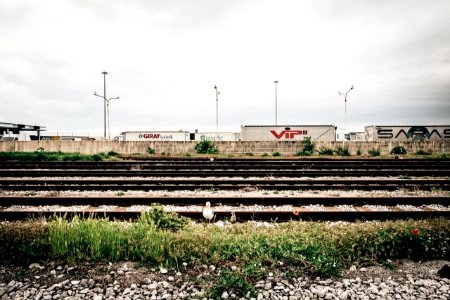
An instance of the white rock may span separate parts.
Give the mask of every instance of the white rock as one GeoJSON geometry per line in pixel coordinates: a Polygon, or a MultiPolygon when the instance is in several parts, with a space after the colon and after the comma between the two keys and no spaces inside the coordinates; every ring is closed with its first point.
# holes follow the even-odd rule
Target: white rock
{"type": "Polygon", "coordinates": [[[160,273],[163,274],[167,274],[168,272],[168,270],[166,269],[161,267],[160,269],[160,273]]]}
{"type": "Polygon", "coordinates": [[[222,293],[221,298],[222,299],[228,299],[229,297],[228,293],[226,292],[228,291],[226,291],[222,293]]]}
{"type": "Polygon", "coordinates": [[[172,276],[170,276],[166,279],[170,282],[176,281],[174,280],[176,279],[172,276]]]}

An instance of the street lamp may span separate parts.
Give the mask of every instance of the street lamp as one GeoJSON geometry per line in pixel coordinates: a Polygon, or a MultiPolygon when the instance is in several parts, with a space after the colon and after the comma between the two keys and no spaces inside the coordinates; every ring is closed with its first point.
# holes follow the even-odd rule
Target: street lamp
{"type": "Polygon", "coordinates": [[[274,81],[275,87],[275,125],[277,125],[277,85],[279,81],[274,81]]]}
{"type": "MultiPolygon", "coordinates": [[[[104,137],[106,140],[107,128],[107,122],[108,124],[108,130],[109,131],[109,101],[113,99],[119,99],[119,97],[111,98],[107,99],[106,96],[106,75],[109,74],[105,71],[104,71],[100,74],[103,74],[104,80],[104,94],[102,95],[100,95],[95,92],[94,91],[94,95],[100,97],[104,99],[104,137]]],[[[108,138],[109,140],[109,135],[110,133],[108,132],[108,138]]]]}
{"type": "Polygon", "coordinates": [[[110,122],[109,105],[109,101],[114,99],[118,99],[121,97],[113,97],[115,98],[110,98],[106,100],[107,104],[107,119],[108,135],[108,140],[110,140],[110,122]]]}
{"type": "Polygon", "coordinates": [[[216,85],[215,84],[214,88],[216,92],[216,130],[218,133],[218,95],[220,94],[220,90],[219,92],[216,85]]]}
{"type": "Polygon", "coordinates": [[[341,93],[339,90],[338,94],[341,95],[345,95],[345,100],[344,98],[345,104],[345,113],[344,118],[345,116],[344,123],[344,128],[346,131],[347,114],[347,95],[354,87],[355,86],[351,86],[351,88],[345,93],[341,93]]]}

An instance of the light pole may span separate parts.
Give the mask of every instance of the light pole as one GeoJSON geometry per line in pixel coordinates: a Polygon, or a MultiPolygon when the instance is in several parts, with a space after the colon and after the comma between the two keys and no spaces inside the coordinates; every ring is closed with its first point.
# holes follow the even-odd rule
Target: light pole
{"type": "Polygon", "coordinates": [[[277,125],[277,87],[278,81],[274,81],[275,87],[275,125],[277,125]]]}
{"type": "MultiPolygon", "coordinates": [[[[107,130],[107,121],[108,123],[108,132],[109,130],[109,101],[113,99],[119,99],[119,97],[111,98],[107,99],[106,96],[106,75],[109,74],[105,71],[104,71],[100,74],[103,74],[104,80],[104,94],[102,95],[100,95],[95,92],[94,91],[94,95],[100,97],[104,99],[104,137],[106,140],[107,130]]],[[[109,132],[108,135],[109,137],[109,132]]]]}
{"type": "Polygon", "coordinates": [[[355,86],[351,86],[351,88],[345,93],[341,93],[339,90],[339,95],[345,95],[345,100],[344,98],[345,104],[344,121],[344,128],[346,131],[346,127],[347,117],[346,118],[347,111],[347,107],[346,109],[347,103],[347,95],[354,87],[355,86]]]}
{"type": "Polygon", "coordinates": [[[216,132],[218,132],[218,95],[220,94],[220,90],[219,92],[216,85],[215,84],[214,88],[216,92],[216,132]]]}
{"type": "Polygon", "coordinates": [[[110,98],[106,100],[107,104],[107,119],[108,135],[108,139],[110,139],[110,122],[109,105],[109,101],[114,99],[118,99],[121,97],[113,97],[115,98],[110,98]]]}

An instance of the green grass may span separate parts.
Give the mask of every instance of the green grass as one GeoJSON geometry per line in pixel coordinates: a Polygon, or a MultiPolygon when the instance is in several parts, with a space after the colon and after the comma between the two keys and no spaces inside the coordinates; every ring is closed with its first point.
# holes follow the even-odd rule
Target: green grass
{"type": "Polygon", "coordinates": [[[107,160],[111,158],[117,159],[118,154],[113,151],[109,151],[107,154],[103,153],[99,153],[91,155],[76,153],[50,152],[46,152],[40,149],[36,150],[38,151],[32,152],[0,152],[0,161],[29,161],[33,162],[40,161],[44,162],[57,161],[100,161],[107,160]]]}
{"type": "Polygon", "coordinates": [[[0,225],[0,257],[4,258],[4,263],[27,264],[38,261],[57,261],[63,263],[107,261],[133,261],[156,267],[160,265],[180,269],[183,262],[188,263],[194,271],[204,265],[214,265],[222,271],[216,272],[208,279],[210,295],[217,296],[214,292],[233,291],[238,295],[245,295],[248,291],[253,295],[255,283],[266,276],[269,271],[290,276],[320,276],[324,277],[339,276],[343,269],[355,264],[359,265],[382,264],[388,260],[410,259],[417,261],[440,259],[450,259],[450,219],[441,219],[351,223],[335,225],[327,223],[294,221],[287,223],[273,223],[271,227],[256,227],[252,222],[223,227],[206,224],[195,225],[174,213],[164,212],[161,208],[154,206],[151,211],[145,214],[136,222],[111,222],[105,219],[75,218],[69,221],[62,218],[54,218],[48,221],[36,220],[25,222],[4,223],[0,225]],[[230,271],[230,266],[236,266],[238,270],[230,271]]]}

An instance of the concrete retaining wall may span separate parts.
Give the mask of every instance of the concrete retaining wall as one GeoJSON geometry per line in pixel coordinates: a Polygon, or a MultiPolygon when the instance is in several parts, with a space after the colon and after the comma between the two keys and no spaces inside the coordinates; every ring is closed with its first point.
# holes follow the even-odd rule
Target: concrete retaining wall
{"type": "MultiPolygon", "coordinates": [[[[32,152],[42,147],[45,151],[77,152],[84,154],[92,154],[113,151],[124,154],[145,153],[148,147],[154,148],[157,154],[163,152],[173,154],[195,153],[194,147],[197,142],[136,142],[128,141],[124,142],[114,141],[0,141],[0,152],[11,152],[15,151],[32,152]]],[[[437,153],[450,153],[450,141],[408,142],[379,142],[348,141],[344,142],[315,142],[315,150],[326,148],[331,149],[336,149],[337,147],[348,148],[353,156],[359,149],[362,154],[367,154],[368,150],[375,149],[379,150],[383,154],[389,154],[392,149],[396,146],[401,145],[405,147],[409,153],[414,153],[421,149],[428,152],[437,153]]],[[[256,155],[265,153],[270,154],[276,151],[285,155],[294,154],[303,148],[301,142],[215,142],[220,154],[239,154],[250,152],[256,155]]]]}

